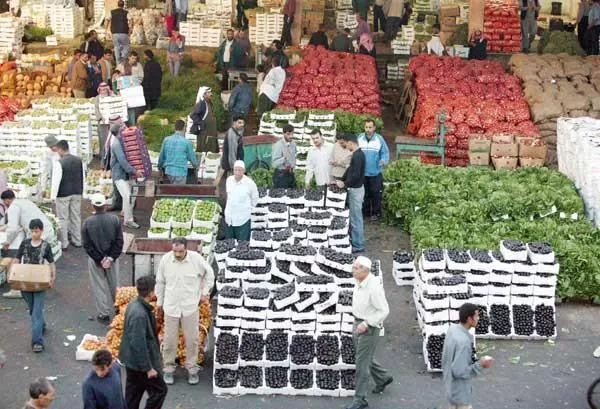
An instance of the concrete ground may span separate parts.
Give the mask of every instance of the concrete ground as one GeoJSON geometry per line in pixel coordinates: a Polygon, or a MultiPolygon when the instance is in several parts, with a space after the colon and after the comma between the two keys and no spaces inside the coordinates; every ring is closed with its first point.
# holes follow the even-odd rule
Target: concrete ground
{"type": "MultiPolygon", "coordinates": [[[[474,382],[474,407],[492,409],[531,409],[586,408],[585,397],[586,388],[600,373],[600,360],[592,358],[592,352],[599,343],[600,325],[597,308],[580,305],[563,305],[558,308],[559,333],[555,343],[535,341],[479,341],[479,348],[496,358],[496,366],[474,382]]],[[[91,319],[96,313],[89,286],[83,249],[69,249],[59,263],[56,289],[49,292],[46,304],[46,319],[49,325],[46,352],[34,355],[29,348],[30,335],[29,320],[24,301],[0,299],[0,347],[6,351],[8,362],[0,372],[0,409],[19,408],[26,399],[27,385],[35,377],[56,377],[57,398],[53,408],[81,407],[81,381],[90,369],[88,362],[75,361],[75,348],[85,333],[104,335],[107,328],[91,319]],[[70,334],[77,336],[77,340],[66,345],[70,334]]],[[[378,351],[378,357],[389,369],[395,380],[383,395],[374,396],[369,399],[371,408],[422,409],[446,407],[440,375],[425,372],[422,354],[422,340],[418,330],[410,287],[396,287],[390,274],[392,251],[409,246],[408,239],[397,227],[389,227],[366,222],[367,255],[383,262],[385,288],[392,312],[386,321],[386,334],[378,351]]],[[[211,357],[197,387],[187,385],[184,372],[178,371],[177,383],[169,389],[165,409],[192,409],[201,407],[230,409],[247,408],[322,408],[343,407],[351,399],[341,398],[286,397],[257,396],[219,397],[212,395],[211,357]]],[[[128,286],[132,260],[126,255],[122,260],[121,282],[128,286]]],[[[138,211],[138,220],[148,222],[142,213],[147,204],[138,211]]],[[[212,356],[212,340],[208,346],[208,357],[212,356]]]]}

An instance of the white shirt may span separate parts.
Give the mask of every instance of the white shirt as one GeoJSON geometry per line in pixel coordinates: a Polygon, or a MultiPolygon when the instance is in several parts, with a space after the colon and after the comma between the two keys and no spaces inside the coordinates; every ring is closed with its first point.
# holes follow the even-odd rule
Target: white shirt
{"type": "Polygon", "coordinates": [[[428,54],[435,54],[439,56],[443,56],[445,49],[439,37],[440,36],[432,36],[431,40],[427,43],[427,46],[428,54]]]}
{"type": "Polygon", "coordinates": [[[225,211],[225,220],[227,225],[236,227],[244,225],[251,217],[251,212],[258,202],[258,191],[255,182],[244,174],[239,182],[236,180],[234,175],[227,177],[226,186],[227,199],[225,211]]]}
{"type": "Polygon", "coordinates": [[[329,171],[330,169],[329,160],[331,156],[332,148],[332,144],[325,142],[319,148],[313,147],[308,151],[307,159],[305,181],[305,185],[309,187],[309,185],[314,173],[316,184],[320,186],[328,184],[330,179],[329,171]]]}
{"type": "Polygon", "coordinates": [[[226,41],[224,49],[223,60],[223,62],[228,63],[230,62],[231,49],[232,43],[233,45],[233,40],[229,41],[226,41]]]}
{"type": "Polygon", "coordinates": [[[165,254],[160,261],[156,279],[157,306],[162,306],[165,314],[171,317],[177,318],[189,316],[196,312],[202,296],[209,296],[214,282],[214,273],[212,268],[198,252],[188,250],[184,260],[178,261],[175,257],[173,251],[165,254]]]}
{"type": "Polygon", "coordinates": [[[48,152],[44,159],[42,163],[41,170],[42,175],[40,180],[42,192],[45,191],[49,183],[51,183],[54,164],[59,160],[59,154],[48,149],[48,152]]]}
{"type": "Polygon", "coordinates": [[[286,74],[284,69],[280,67],[273,67],[268,73],[265,78],[261,86],[260,91],[261,94],[265,94],[272,102],[277,103],[279,96],[284,84],[286,78],[286,74]]]}
{"type": "Polygon", "coordinates": [[[389,315],[389,306],[384,293],[383,287],[376,277],[370,273],[361,283],[357,283],[353,291],[352,312],[355,318],[366,322],[370,326],[381,328],[384,320],[389,315]]]}
{"type": "Polygon", "coordinates": [[[5,243],[11,244],[18,236],[20,232],[24,232],[26,237],[30,237],[29,222],[34,219],[40,219],[44,226],[42,237],[42,239],[50,242],[54,236],[54,229],[52,224],[48,218],[40,209],[37,205],[30,200],[26,199],[15,199],[7,210],[5,217],[7,226],[6,230],[7,238],[5,243]]]}

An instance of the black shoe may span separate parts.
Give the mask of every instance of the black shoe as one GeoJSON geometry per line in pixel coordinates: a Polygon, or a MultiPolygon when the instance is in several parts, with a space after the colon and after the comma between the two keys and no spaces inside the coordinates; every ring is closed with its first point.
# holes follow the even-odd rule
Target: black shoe
{"type": "Polygon", "coordinates": [[[96,318],[99,322],[106,324],[108,324],[110,320],[110,315],[98,314],[96,318]]]}
{"type": "Polygon", "coordinates": [[[386,386],[390,385],[393,381],[393,377],[389,377],[384,383],[380,385],[376,385],[374,389],[373,388],[372,393],[377,394],[381,394],[385,390],[386,386]]]}
{"type": "Polygon", "coordinates": [[[345,409],[363,409],[368,407],[368,402],[363,400],[364,401],[358,402],[354,402],[350,405],[345,407],[345,409]]]}

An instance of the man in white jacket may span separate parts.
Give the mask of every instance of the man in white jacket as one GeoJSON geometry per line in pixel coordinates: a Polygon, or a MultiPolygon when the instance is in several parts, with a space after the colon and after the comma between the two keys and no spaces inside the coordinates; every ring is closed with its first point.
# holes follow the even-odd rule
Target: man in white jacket
{"type": "Polygon", "coordinates": [[[396,36],[400,28],[401,24],[402,17],[404,10],[404,0],[385,0],[384,6],[384,11],[386,15],[386,20],[385,37],[387,41],[393,40],[396,36]]]}
{"type": "Polygon", "coordinates": [[[260,120],[261,116],[265,112],[271,111],[277,103],[285,82],[286,76],[285,70],[281,67],[281,63],[279,58],[276,55],[272,60],[272,66],[265,78],[261,86],[257,107],[257,113],[260,120]]]}

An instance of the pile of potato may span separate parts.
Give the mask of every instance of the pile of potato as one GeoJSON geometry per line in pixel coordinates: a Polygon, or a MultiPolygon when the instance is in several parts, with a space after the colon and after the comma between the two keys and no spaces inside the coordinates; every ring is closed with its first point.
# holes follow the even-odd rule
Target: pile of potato
{"type": "Polygon", "coordinates": [[[14,71],[2,73],[2,79],[0,86],[3,95],[10,97],[18,98],[23,106],[27,106],[31,98],[46,96],[58,95],[67,97],[71,95],[71,89],[64,80],[64,74],[51,74],[44,72],[30,72],[18,73],[14,71]],[[26,100],[27,105],[24,104],[26,100]]]}

